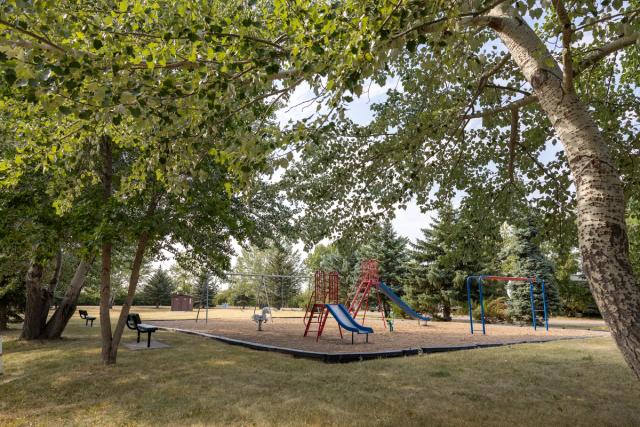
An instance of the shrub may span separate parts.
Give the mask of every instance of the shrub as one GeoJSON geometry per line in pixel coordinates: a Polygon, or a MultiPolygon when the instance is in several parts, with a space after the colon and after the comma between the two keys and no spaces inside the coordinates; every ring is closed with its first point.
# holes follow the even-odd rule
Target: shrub
{"type": "Polygon", "coordinates": [[[559,288],[561,303],[561,308],[565,315],[570,316],[580,316],[584,315],[589,316],[599,316],[599,312],[592,295],[586,283],[567,281],[559,283],[559,288]]]}
{"type": "Polygon", "coordinates": [[[230,294],[229,290],[225,290],[220,292],[215,296],[214,301],[216,305],[221,305],[228,304],[230,301],[230,294]]]}
{"type": "MultiPolygon", "coordinates": [[[[508,308],[505,296],[492,299],[485,299],[484,302],[485,310],[484,308],[485,320],[489,323],[504,322],[508,320],[508,316],[507,312],[508,308]]],[[[480,305],[478,304],[473,310],[473,318],[480,321],[481,315],[480,305]]]]}

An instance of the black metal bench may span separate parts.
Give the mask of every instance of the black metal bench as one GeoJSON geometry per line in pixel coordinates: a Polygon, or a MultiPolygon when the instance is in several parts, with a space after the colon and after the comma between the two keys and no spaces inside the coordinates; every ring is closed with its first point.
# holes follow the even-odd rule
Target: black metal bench
{"type": "Polygon", "coordinates": [[[139,314],[135,313],[130,313],[127,318],[127,324],[126,322],[128,328],[137,331],[137,342],[140,342],[140,333],[148,333],[147,344],[147,348],[151,347],[150,346],[150,342],[151,334],[159,329],[152,325],[142,323],[139,314]]]}
{"type": "Polygon", "coordinates": [[[85,310],[79,310],[79,314],[81,318],[85,320],[85,326],[88,326],[89,322],[91,322],[90,324],[91,328],[93,325],[93,321],[96,320],[96,317],[90,316],[88,316],[88,312],[85,310]]]}

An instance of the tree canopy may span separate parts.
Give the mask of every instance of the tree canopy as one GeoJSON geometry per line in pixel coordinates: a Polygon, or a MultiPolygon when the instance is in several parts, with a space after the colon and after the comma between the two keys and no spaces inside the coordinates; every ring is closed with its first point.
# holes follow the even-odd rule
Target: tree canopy
{"type": "MultiPolygon", "coordinates": [[[[122,0],[117,3],[98,1],[89,6],[74,2],[8,2],[0,6],[0,56],[2,124],[0,134],[12,139],[0,162],[0,185],[17,189],[34,170],[47,174],[46,190],[58,215],[76,212],[90,200],[99,201],[99,226],[90,229],[90,241],[101,249],[103,263],[108,264],[114,239],[124,234],[139,242],[136,260],[138,266],[148,246],[156,208],[164,208],[159,198],[182,201],[197,180],[207,180],[213,161],[221,170],[219,183],[230,198],[251,194],[256,182],[291,164],[280,184],[305,211],[300,220],[304,239],[312,243],[330,235],[361,233],[394,210],[414,200],[424,210],[439,208],[456,196],[475,207],[477,216],[507,219],[514,210],[533,210],[545,236],[564,249],[579,244],[590,287],[628,362],[640,374],[640,359],[635,349],[640,345],[640,292],[629,261],[624,202],[638,196],[637,130],[638,42],[638,1],[550,1],[454,1],[450,2],[265,0],[195,3],[184,0],[122,0]],[[295,88],[305,82],[314,94],[319,112],[280,129],[274,115],[295,88]],[[386,99],[372,107],[375,119],[367,125],[356,124],[348,115],[349,104],[374,85],[388,88],[386,99]],[[612,303],[606,296],[612,293],[625,296],[612,303]]],[[[34,265],[32,278],[37,282],[41,265],[34,265]]],[[[105,269],[103,298],[110,290],[105,269]]]]}

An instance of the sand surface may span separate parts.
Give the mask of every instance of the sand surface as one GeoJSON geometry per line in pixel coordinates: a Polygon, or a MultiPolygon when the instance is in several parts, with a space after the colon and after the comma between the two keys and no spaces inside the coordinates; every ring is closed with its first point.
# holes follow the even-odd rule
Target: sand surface
{"type": "MultiPolygon", "coordinates": [[[[424,347],[437,347],[479,344],[495,344],[516,343],[524,341],[547,341],[568,338],[597,337],[610,336],[608,332],[552,326],[548,332],[541,326],[535,332],[531,326],[503,325],[488,324],[486,328],[487,334],[483,336],[481,330],[481,324],[475,324],[477,332],[471,336],[468,323],[459,321],[451,322],[429,322],[427,326],[422,326],[416,321],[395,319],[394,332],[389,332],[379,318],[366,319],[365,325],[372,327],[375,332],[369,336],[369,342],[365,343],[365,336],[355,336],[355,345],[351,345],[351,333],[343,331],[345,338],[341,339],[337,323],[330,316],[320,339],[316,342],[316,332],[310,332],[307,338],[303,336],[305,327],[301,318],[276,318],[271,322],[263,325],[263,331],[257,331],[257,325],[250,318],[251,310],[246,318],[212,316],[206,325],[203,321],[185,320],[173,320],[148,322],[161,327],[187,329],[237,339],[265,344],[311,351],[330,352],[360,352],[393,350],[424,347]]],[[[313,330],[317,325],[312,325],[313,330]]]]}

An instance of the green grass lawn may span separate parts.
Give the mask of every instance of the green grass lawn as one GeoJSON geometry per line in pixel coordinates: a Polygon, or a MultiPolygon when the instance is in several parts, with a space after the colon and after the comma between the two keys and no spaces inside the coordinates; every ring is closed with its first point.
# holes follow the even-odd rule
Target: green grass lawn
{"type": "MultiPolygon", "coordinates": [[[[192,336],[160,331],[154,337],[170,345],[170,349],[137,351],[121,348],[117,366],[106,367],[99,364],[99,328],[85,328],[79,319],[73,319],[63,340],[51,344],[16,341],[17,331],[4,335],[4,375],[0,377],[0,425],[226,425],[383,425],[396,426],[419,425],[640,425],[640,382],[635,380],[610,338],[563,341],[335,365],[294,358],[285,355],[254,351],[192,336]]],[[[134,340],[134,333],[126,330],[125,343],[134,340]]]]}

